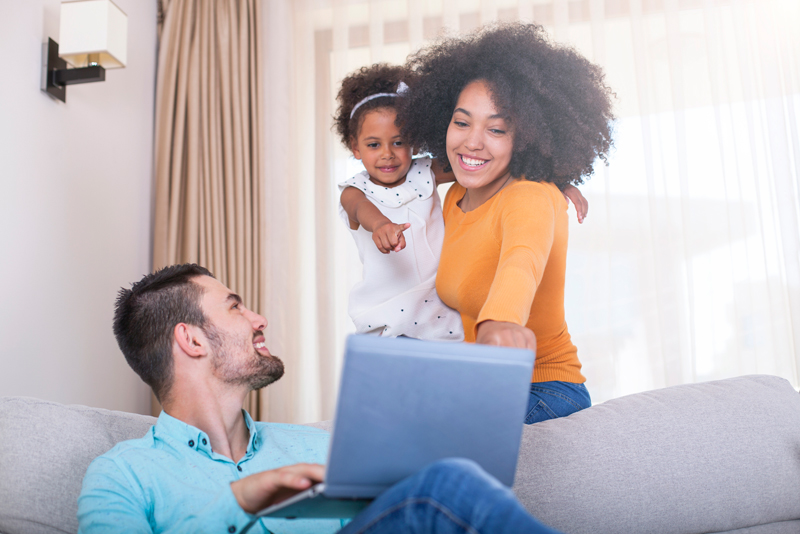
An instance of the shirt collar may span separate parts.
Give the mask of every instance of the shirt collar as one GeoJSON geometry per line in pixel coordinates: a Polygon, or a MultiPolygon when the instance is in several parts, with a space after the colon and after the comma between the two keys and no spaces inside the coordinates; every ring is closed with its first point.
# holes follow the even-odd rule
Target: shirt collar
{"type": "Polygon", "coordinates": [[[390,188],[375,183],[370,180],[367,171],[362,171],[350,179],[339,184],[340,191],[349,186],[359,188],[365,195],[373,200],[376,206],[384,206],[388,208],[397,208],[414,200],[426,200],[432,196],[435,188],[435,178],[430,168],[431,159],[427,157],[414,159],[406,176],[406,180],[400,185],[390,188]]]}
{"type": "MultiPolygon", "coordinates": [[[[162,410],[154,429],[154,434],[156,438],[174,442],[175,446],[190,448],[202,452],[209,456],[213,455],[209,437],[205,432],[191,425],[171,416],[162,410]]],[[[261,442],[254,422],[247,410],[242,410],[249,435],[247,454],[251,454],[258,450],[261,442]]]]}

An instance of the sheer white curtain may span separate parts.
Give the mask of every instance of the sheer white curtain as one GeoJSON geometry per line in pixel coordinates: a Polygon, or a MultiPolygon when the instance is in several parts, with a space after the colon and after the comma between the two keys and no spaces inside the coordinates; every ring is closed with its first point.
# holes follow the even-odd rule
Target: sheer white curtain
{"type": "Polygon", "coordinates": [[[606,70],[608,83],[617,93],[616,149],[607,168],[598,164],[595,175],[582,189],[590,202],[589,216],[582,226],[572,218],[567,278],[567,318],[595,402],[642,390],[751,373],[768,373],[786,377],[797,387],[800,356],[800,48],[800,3],[793,0],[525,0],[514,1],[414,0],[272,0],[265,3],[266,52],[267,286],[270,343],[287,362],[287,377],[264,395],[263,415],[271,420],[306,421],[332,417],[344,336],[352,327],[346,314],[348,289],[360,276],[360,265],[352,241],[336,214],[336,182],[357,168],[330,130],[338,81],[357,67],[379,61],[402,63],[408,54],[443,32],[466,32],[494,20],[531,20],[544,25],[554,40],[574,47],[606,70]]]}

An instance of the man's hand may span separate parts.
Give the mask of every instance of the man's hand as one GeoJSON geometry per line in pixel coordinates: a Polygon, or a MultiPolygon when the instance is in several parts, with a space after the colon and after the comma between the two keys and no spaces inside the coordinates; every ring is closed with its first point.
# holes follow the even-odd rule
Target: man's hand
{"type": "Polygon", "coordinates": [[[529,328],[508,322],[487,320],[482,322],[478,325],[476,337],[476,343],[534,350],[536,349],[536,341],[535,334],[529,328]]]}
{"type": "Polygon", "coordinates": [[[372,236],[373,240],[377,247],[382,253],[387,254],[392,251],[397,252],[405,248],[406,244],[403,232],[410,227],[410,223],[398,224],[393,223],[386,218],[386,221],[373,229],[372,236]]]}
{"type": "Polygon", "coordinates": [[[324,466],[317,464],[297,464],[251,475],[231,483],[231,488],[238,503],[244,511],[252,514],[272,505],[283,501],[321,481],[324,479],[324,466]]]}

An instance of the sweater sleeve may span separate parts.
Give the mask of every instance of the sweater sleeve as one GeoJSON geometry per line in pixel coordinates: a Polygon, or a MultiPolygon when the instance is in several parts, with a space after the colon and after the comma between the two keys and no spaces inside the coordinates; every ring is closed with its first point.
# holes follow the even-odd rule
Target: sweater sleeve
{"type": "Polygon", "coordinates": [[[490,320],[511,322],[522,326],[528,322],[534,297],[543,276],[554,240],[556,211],[555,198],[549,192],[544,184],[531,184],[531,187],[521,188],[512,195],[506,195],[494,214],[494,234],[500,242],[500,255],[487,298],[478,316],[475,328],[483,321],[490,320]]]}

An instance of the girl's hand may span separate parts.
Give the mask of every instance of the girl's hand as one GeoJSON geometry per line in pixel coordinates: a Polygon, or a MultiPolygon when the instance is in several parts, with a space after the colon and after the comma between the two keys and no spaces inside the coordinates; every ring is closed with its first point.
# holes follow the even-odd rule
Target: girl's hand
{"type": "Polygon", "coordinates": [[[534,350],[536,350],[536,340],[534,332],[526,327],[509,322],[488,320],[480,323],[477,328],[476,343],[534,350]]]}
{"type": "Polygon", "coordinates": [[[567,185],[562,192],[569,203],[571,200],[576,209],[578,222],[582,223],[588,212],[588,202],[579,190],[579,189],[571,185],[567,185]]]}
{"type": "Polygon", "coordinates": [[[410,223],[399,224],[395,224],[388,220],[373,229],[372,234],[373,240],[377,247],[382,253],[387,254],[392,251],[397,252],[405,248],[406,244],[403,232],[410,227],[410,223]]]}

